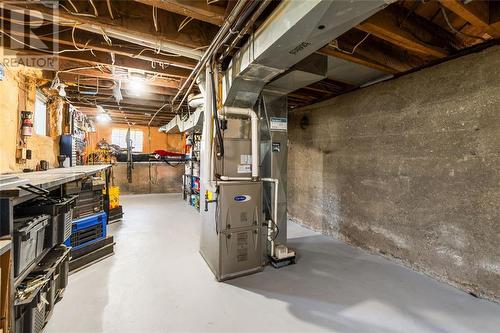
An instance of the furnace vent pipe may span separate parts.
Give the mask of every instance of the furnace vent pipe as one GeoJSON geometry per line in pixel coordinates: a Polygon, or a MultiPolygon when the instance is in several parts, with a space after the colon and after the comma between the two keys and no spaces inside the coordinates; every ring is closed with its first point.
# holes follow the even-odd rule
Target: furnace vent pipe
{"type": "Polygon", "coordinates": [[[259,128],[259,124],[258,126],[259,119],[256,113],[252,109],[248,108],[228,107],[224,107],[222,114],[226,116],[234,116],[250,118],[251,122],[251,144],[252,166],[252,177],[253,181],[258,180],[259,174],[259,154],[258,150],[259,142],[258,134],[259,128]]]}
{"type": "Polygon", "coordinates": [[[212,116],[213,108],[213,100],[214,94],[212,88],[213,87],[212,82],[213,78],[211,74],[211,70],[208,64],[205,69],[205,83],[199,87],[204,92],[204,114],[202,144],[203,145],[201,160],[201,180],[207,184],[211,184],[213,179],[212,164],[212,138],[213,115],[212,116]]]}

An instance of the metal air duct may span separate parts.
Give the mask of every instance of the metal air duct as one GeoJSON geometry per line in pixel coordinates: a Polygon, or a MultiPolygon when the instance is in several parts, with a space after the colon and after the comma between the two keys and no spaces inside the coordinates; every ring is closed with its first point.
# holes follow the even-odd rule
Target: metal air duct
{"type": "Polygon", "coordinates": [[[235,56],[224,76],[224,106],[253,107],[265,85],[273,79],[317,50],[383,8],[392,1],[385,0],[334,1],[311,0],[307,1],[299,0],[289,0],[281,3],[235,56]]]}

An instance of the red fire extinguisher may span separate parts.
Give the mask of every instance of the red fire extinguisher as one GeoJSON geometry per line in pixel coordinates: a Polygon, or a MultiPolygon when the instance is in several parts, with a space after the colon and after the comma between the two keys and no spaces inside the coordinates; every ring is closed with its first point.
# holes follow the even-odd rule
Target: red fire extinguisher
{"type": "Polygon", "coordinates": [[[24,136],[32,136],[33,132],[33,112],[29,111],[22,111],[21,114],[21,135],[24,136]]]}

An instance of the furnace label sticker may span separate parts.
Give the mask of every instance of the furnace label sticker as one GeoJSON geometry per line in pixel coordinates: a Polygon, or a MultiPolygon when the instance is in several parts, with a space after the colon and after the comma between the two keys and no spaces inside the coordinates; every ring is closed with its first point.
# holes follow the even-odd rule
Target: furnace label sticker
{"type": "Polygon", "coordinates": [[[242,154],[244,155],[240,155],[240,164],[244,165],[245,164],[252,164],[252,155],[248,155],[242,154]]]}
{"type": "Polygon", "coordinates": [[[237,173],[242,174],[250,173],[252,172],[250,164],[243,164],[245,165],[240,164],[237,169],[237,173]]]}
{"type": "Polygon", "coordinates": [[[281,131],[286,132],[287,130],[287,118],[285,117],[271,117],[270,120],[270,130],[273,131],[281,131]]]}
{"type": "Polygon", "coordinates": [[[247,261],[248,259],[248,234],[247,232],[237,233],[237,260],[238,262],[247,261]]]}

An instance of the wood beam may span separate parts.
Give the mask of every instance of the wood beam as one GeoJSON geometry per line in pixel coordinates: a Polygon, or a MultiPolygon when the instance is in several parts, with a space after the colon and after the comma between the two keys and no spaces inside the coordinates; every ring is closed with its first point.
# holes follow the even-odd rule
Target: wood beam
{"type": "Polygon", "coordinates": [[[457,42],[455,37],[450,33],[438,26],[416,15],[413,15],[405,9],[396,5],[392,5],[377,13],[365,21],[358,25],[358,29],[394,44],[415,52],[428,56],[439,58],[446,57],[449,53],[447,49],[450,45],[450,40],[457,42]],[[446,38],[442,37],[446,34],[446,38]]]}
{"type": "Polygon", "coordinates": [[[219,26],[223,25],[225,14],[225,9],[221,7],[210,5],[208,5],[206,1],[200,0],[185,0],[181,1],[177,0],[136,0],[136,1],[147,5],[156,7],[167,11],[194,18],[195,19],[213,24],[219,26]]]}
{"type": "Polygon", "coordinates": [[[385,73],[393,74],[398,73],[398,71],[384,64],[379,63],[373,59],[367,58],[358,54],[351,54],[340,51],[331,46],[328,45],[318,50],[318,53],[334,57],[355,63],[361,65],[374,69],[378,70],[385,73]]]}
{"type": "Polygon", "coordinates": [[[352,29],[333,41],[337,44],[336,48],[331,44],[319,50],[320,53],[332,56],[352,62],[390,74],[394,74],[407,71],[414,68],[424,65],[429,60],[430,60],[409,52],[407,50],[394,45],[374,36],[367,36],[365,32],[360,31],[356,29],[352,29]]]}
{"type": "MultiPolygon", "coordinates": [[[[168,66],[163,68],[159,65],[152,66],[154,65],[150,62],[135,58],[131,58],[119,55],[115,55],[114,58],[109,54],[104,52],[95,51],[94,55],[88,51],[83,52],[73,52],[63,53],[53,56],[58,60],[69,60],[77,62],[95,65],[112,66],[120,67],[132,72],[136,71],[178,78],[185,78],[189,75],[191,71],[186,69],[168,66]]],[[[46,55],[47,53],[32,50],[28,48],[25,48],[25,52],[17,52],[20,54],[42,54],[46,55]]],[[[72,48],[63,47],[61,46],[58,50],[72,50],[72,48]]]]}
{"type": "Polygon", "coordinates": [[[460,1],[456,0],[439,0],[442,5],[446,8],[454,13],[473,25],[479,28],[483,31],[494,37],[499,38],[500,36],[500,26],[494,22],[490,22],[489,1],[473,1],[469,3],[465,4],[460,1]]]}
{"type": "MultiPolygon", "coordinates": [[[[147,125],[149,122],[153,114],[147,115],[133,112],[121,111],[108,111],[113,123],[129,123],[142,124],[147,125]]],[[[153,121],[151,125],[154,127],[159,127],[169,122],[176,115],[172,114],[158,114],[153,121]]],[[[88,116],[92,119],[95,119],[95,117],[98,113],[95,107],[86,107],[82,106],[76,108],[88,116]]]]}
{"type": "MultiPolygon", "coordinates": [[[[97,104],[101,106],[106,110],[113,110],[134,111],[140,113],[155,113],[159,107],[150,107],[134,105],[118,105],[112,102],[103,102],[97,101],[97,104]]],[[[90,107],[95,107],[94,103],[79,101],[72,98],[71,104],[75,106],[90,107]]]]}
{"type": "MultiPolygon", "coordinates": [[[[83,64],[83,68],[81,62],[77,62],[69,60],[60,60],[57,70],[59,71],[59,77],[65,81],[76,83],[80,79],[96,78],[112,80],[123,80],[128,79],[128,74],[126,71],[120,72],[115,69],[115,73],[111,73],[111,70],[108,71],[90,68],[93,64],[83,64]]],[[[158,94],[164,94],[169,95],[173,92],[175,94],[179,88],[181,83],[179,79],[160,77],[152,77],[145,81],[145,83],[148,87],[148,91],[158,94]]],[[[44,71],[44,79],[50,80],[54,79],[54,72],[44,71]]]]}
{"type": "Polygon", "coordinates": [[[104,52],[135,58],[147,61],[151,61],[173,66],[189,69],[193,69],[197,62],[193,59],[156,53],[156,50],[139,46],[129,42],[114,38],[110,38],[112,44],[110,45],[103,40],[102,35],[79,29],[66,28],[50,24],[46,24],[38,28],[27,30],[25,27],[15,23],[21,19],[25,22],[28,22],[30,16],[26,15],[21,16],[6,10],[0,14],[0,18],[4,23],[3,30],[16,37],[29,38],[36,38],[49,44],[54,43],[75,48],[84,49],[84,48],[104,52]],[[56,35],[51,33],[57,31],[56,35]]]}
{"type": "Polygon", "coordinates": [[[72,91],[67,91],[68,99],[75,101],[75,103],[91,104],[92,105],[99,104],[103,104],[112,106],[118,108],[131,109],[135,108],[141,110],[151,109],[156,110],[164,105],[170,102],[170,98],[164,98],[164,100],[152,100],[144,98],[140,98],[133,96],[124,96],[118,105],[111,94],[100,94],[93,96],[83,96],[76,91],[72,91]]]}
{"type": "MultiPolygon", "coordinates": [[[[135,43],[148,41],[154,45],[159,43],[176,45],[187,48],[200,48],[208,45],[219,29],[213,25],[202,22],[186,26],[182,31],[178,31],[179,24],[184,20],[183,16],[166,11],[158,11],[157,20],[157,29],[154,24],[151,7],[134,1],[112,1],[113,9],[117,14],[115,20],[103,15],[95,17],[91,7],[79,8],[79,16],[60,8],[56,11],[41,4],[22,2],[18,4],[13,3],[3,4],[3,8],[12,9],[21,8],[43,13],[49,19],[56,21],[63,21],[70,26],[77,24],[79,28],[90,31],[100,30],[114,34],[119,34],[135,43]]],[[[94,1],[99,13],[107,13],[106,1],[94,1]]],[[[71,8],[66,2],[66,8],[71,8]]]]}
{"type": "MultiPolygon", "coordinates": [[[[151,93],[145,93],[138,96],[135,95],[126,89],[122,89],[122,95],[124,103],[141,105],[144,102],[156,102],[161,105],[170,101],[172,97],[164,95],[151,93]]],[[[102,98],[110,98],[114,96],[113,92],[110,90],[99,91],[99,94],[95,97],[102,98]]],[[[68,87],[65,89],[68,95],[73,97],[78,95],[79,93],[76,87],[68,87]]]]}

